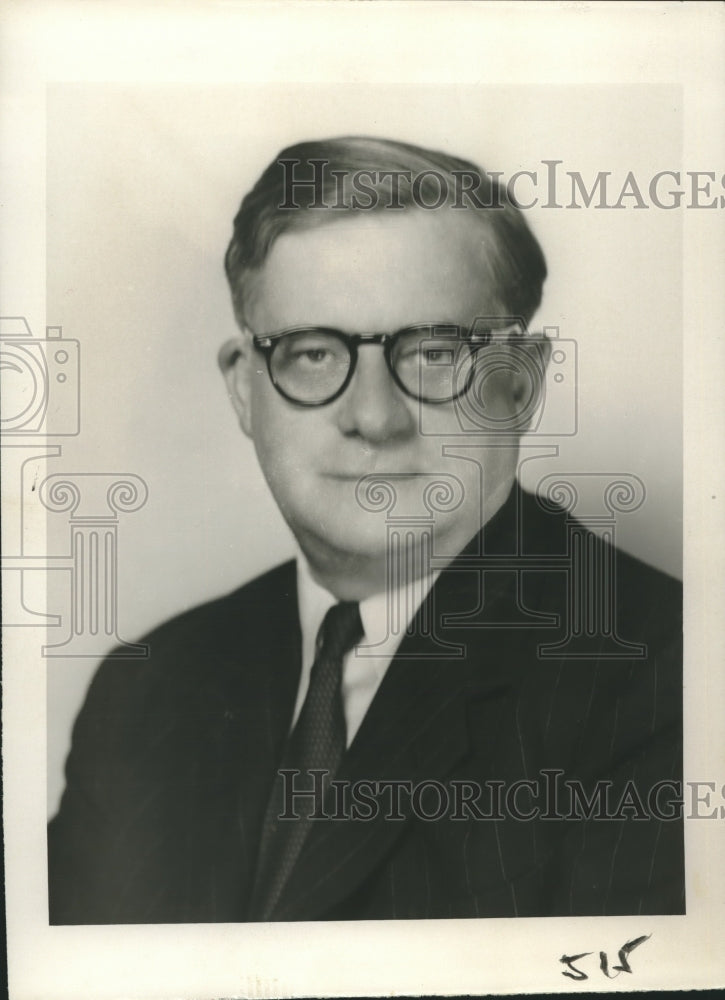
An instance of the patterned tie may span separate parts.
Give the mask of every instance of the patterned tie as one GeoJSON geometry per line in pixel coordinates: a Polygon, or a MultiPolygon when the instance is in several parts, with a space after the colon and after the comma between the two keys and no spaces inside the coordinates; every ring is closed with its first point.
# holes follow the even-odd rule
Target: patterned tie
{"type": "MultiPolygon", "coordinates": [[[[360,641],[364,632],[357,603],[342,602],[329,609],[318,632],[315,659],[311,670],[309,687],[301,712],[285,749],[280,769],[298,768],[301,774],[288,778],[296,790],[312,790],[314,785],[310,770],[321,769],[329,772],[323,784],[325,789],[336,773],[346,747],[346,728],[341,692],[343,657],[360,641]]],[[[277,772],[264,822],[258,864],[249,920],[270,920],[309,833],[315,804],[312,796],[297,796],[294,801],[294,812],[301,818],[277,820],[284,810],[284,778],[277,772]]]]}

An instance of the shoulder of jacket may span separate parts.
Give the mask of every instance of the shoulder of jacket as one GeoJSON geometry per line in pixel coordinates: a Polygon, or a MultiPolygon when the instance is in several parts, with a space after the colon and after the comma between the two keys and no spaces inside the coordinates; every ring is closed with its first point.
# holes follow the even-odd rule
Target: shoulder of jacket
{"type": "Polygon", "coordinates": [[[184,611],[160,624],[142,637],[141,642],[149,650],[145,657],[124,657],[120,650],[111,650],[100,666],[92,685],[106,689],[120,686],[128,691],[135,681],[146,684],[154,675],[164,674],[171,669],[179,680],[185,672],[201,672],[210,669],[214,662],[238,656],[245,637],[269,620],[271,609],[284,605],[289,608],[296,599],[296,573],[294,560],[273,568],[231,592],[184,611]]]}

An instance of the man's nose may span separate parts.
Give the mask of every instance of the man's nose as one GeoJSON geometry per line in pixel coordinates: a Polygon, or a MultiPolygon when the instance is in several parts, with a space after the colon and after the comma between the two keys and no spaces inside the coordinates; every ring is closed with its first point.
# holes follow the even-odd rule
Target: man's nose
{"type": "Polygon", "coordinates": [[[381,347],[377,345],[360,345],[356,369],[350,384],[340,399],[338,411],[338,423],[343,433],[352,435],[356,434],[374,444],[381,444],[388,440],[405,437],[413,433],[416,427],[417,413],[414,401],[406,397],[394,381],[389,370],[381,347]]]}

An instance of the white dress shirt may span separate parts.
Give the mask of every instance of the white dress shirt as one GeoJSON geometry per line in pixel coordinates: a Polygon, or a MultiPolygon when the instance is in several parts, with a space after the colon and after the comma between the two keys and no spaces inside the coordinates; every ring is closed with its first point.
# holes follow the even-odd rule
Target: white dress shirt
{"type": "MultiPolygon", "coordinates": [[[[438,576],[435,572],[427,577],[412,581],[399,590],[374,595],[360,602],[360,612],[364,633],[361,643],[350,651],[343,660],[342,694],[347,733],[347,747],[351,744],[402,639],[416,612],[438,576]]],[[[292,724],[296,723],[308,690],[318,631],[329,608],[338,603],[338,599],[315,581],[304,557],[300,554],[297,560],[297,588],[302,640],[302,668],[292,724]]]]}

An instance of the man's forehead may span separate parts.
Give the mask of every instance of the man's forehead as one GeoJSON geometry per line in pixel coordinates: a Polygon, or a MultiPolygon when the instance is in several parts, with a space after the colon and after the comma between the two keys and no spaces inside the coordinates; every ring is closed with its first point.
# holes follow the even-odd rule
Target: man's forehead
{"type": "Polygon", "coordinates": [[[310,229],[291,230],[277,238],[262,268],[248,282],[246,315],[256,333],[306,323],[347,326],[363,331],[377,326],[381,329],[426,320],[470,321],[468,313],[495,309],[497,296],[493,276],[494,240],[489,226],[483,225],[470,212],[447,209],[427,212],[421,210],[348,215],[310,229]]]}

